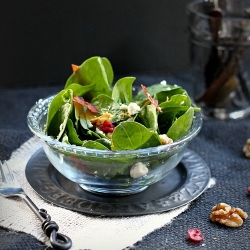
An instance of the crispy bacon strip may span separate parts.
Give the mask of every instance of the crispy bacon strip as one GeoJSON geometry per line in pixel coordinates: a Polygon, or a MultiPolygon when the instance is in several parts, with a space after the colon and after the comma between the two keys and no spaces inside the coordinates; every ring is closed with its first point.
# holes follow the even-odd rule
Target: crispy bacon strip
{"type": "Polygon", "coordinates": [[[77,65],[71,64],[72,69],[74,73],[79,69],[79,66],[77,65]]]}
{"type": "Polygon", "coordinates": [[[158,101],[151,97],[147,90],[147,88],[143,85],[141,83],[141,86],[148,99],[156,108],[159,112],[163,112],[162,111],[158,104],[158,101]]]}
{"type": "Polygon", "coordinates": [[[91,111],[93,113],[97,113],[99,112],[98,109],[88,102],[85,101],[82,97],[74,96],[73,98],[73,102],[77,103],[83,106],[87,107],[87,109],[91,111]]]}

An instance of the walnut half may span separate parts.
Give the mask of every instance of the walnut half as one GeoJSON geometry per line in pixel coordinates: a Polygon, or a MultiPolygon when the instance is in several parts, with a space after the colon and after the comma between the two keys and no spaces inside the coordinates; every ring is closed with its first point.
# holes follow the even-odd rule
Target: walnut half
{"type": "Polygon", "coordinates": [[[220,203],[218,204],[212,208],[212,212],[210,215],[210,217],[211,221],[220,223],[230,227],[240,227],[243,223],[243,219],[245,219],[248,217],[247,213],[242,210],[243,209],[237,208],[231,207],[231,206],[225,203],[220,203]]]}
{"type": "Polygon", "coordinates": [[[248,139],[247,139],[246,143],[243,148],[243,151],[246,157],[249,158],[250,158],[250,138],[248,139]]]}

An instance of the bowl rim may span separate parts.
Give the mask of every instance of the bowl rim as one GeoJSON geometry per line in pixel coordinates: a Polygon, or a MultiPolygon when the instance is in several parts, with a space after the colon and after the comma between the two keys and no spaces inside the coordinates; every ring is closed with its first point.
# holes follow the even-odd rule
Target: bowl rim
{"type": "Polygon", "coordinates": [[[28,113],[27,118],[27,124],[32,133],[39,138],[44,142],[50,146],[70,152],[80,153],[81,152],[93,154],[117,155],[140,154],[150,154],[171,151],[190,141],[192,139],[199,133],[202,127],[203,121],[201,112],[195,112],[193,123],[190,131],[186,135],[170,144],[155,146],[157,147],[151,147],[142,149],[130,150],[116,150],[110,151],[106,150],[92,149],[81,146],[78,146],[61,142],[54,138],[45,134],[45,132],[41,130],[39,125],[42,116],[47,115],[47,109],[42,109],[46,103],[51,101],[55,95],[54,94],[38,100],[31,108],[28,113]]]}

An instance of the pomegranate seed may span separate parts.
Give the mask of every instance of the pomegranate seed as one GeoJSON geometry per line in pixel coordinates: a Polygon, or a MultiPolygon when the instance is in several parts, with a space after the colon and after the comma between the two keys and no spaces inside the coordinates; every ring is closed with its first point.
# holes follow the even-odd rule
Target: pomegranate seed
{"type": "Polygon", "coordinates": [[[247,193],[250,194],[250,187],[247,188],[247,193]]]}
{"type": "Polygon", "coordinates": [[[188,232],[188,236],[192,241],[199,242],[203,240],[204,238],[204,237],[201,231],[196,228],[192,229],[189,229],[188,232]]]}
{"type": "Polygon", "coordinates": [[[98,128],[105,133],[111,132],[112,133],[113,132],[115,127],[111,122],[107,121],[106,121],[98,128]]]}

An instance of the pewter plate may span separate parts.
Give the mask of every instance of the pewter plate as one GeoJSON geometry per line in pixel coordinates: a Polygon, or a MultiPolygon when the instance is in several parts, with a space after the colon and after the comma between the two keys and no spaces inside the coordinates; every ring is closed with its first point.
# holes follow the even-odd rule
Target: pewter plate
{"type": "Polygon", "coordinates": [[[206,189],[211,176],[209,168],[202,158],[193,151],[188,148],[185,152],[181,162],[164,178],[158,182],[150,186],[145,190],[140,193],[126,196],[110,196],[91,193],[82,189],[79,185],[71,181],[59,173],[49,161],[42,148],[31,157],[27,164],[25,172],[27,180],[37,194],[47,201],[56,205],[67,209],[92,215],[115,216],[124,216],[143,215],[167,211],[184,205],[192,201],[201,195],[206,189]]]}

